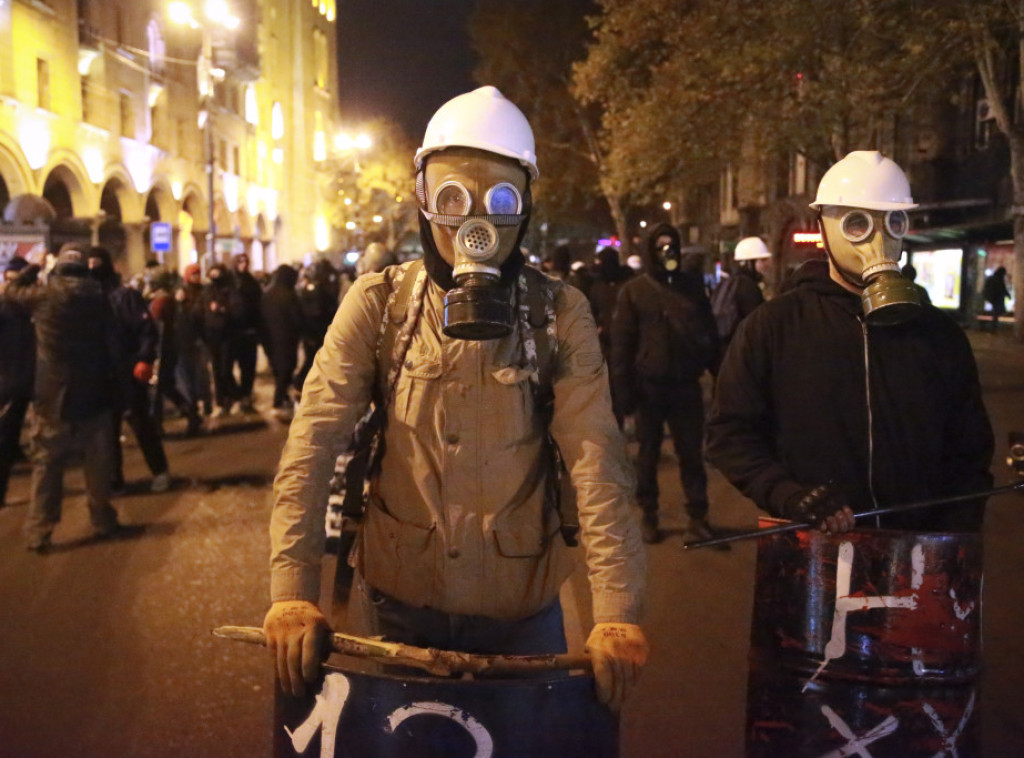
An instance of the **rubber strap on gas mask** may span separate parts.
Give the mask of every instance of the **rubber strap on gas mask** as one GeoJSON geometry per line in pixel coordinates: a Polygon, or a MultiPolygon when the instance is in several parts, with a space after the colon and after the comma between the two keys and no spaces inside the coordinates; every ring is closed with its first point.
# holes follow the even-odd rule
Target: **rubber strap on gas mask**
{"type": "Polygon", "coordinates": [[[458,215],[439,214],[428,210],[423,170],[417,172],[415,190],[420,212],[427,220],[438,225],[457,228],[470,220],[484,220],[497,227],[506,227],[517,226],[528,219],[529,213],[513,214],[458,215]]]}

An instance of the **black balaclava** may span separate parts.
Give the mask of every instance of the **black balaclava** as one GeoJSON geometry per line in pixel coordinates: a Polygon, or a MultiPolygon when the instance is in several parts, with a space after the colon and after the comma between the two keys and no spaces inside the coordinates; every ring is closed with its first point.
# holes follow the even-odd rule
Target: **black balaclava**
{"type": "Polygon", "coordinates": [[[94,246],[87,252],[86,261],[99,260],[101,264],[89,268],[89,275],[99,281],[105,291],[113,290],[120,285],[120,277],[114,268],[111,253],[105,248],[98,246],[94,246]]]}

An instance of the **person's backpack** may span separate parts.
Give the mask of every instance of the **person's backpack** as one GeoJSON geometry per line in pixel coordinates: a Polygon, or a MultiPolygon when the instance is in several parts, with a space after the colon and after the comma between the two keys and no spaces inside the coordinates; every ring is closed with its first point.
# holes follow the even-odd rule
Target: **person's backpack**
{"type": "Polygon", "coordinates": [[[738,279],[734,274],[721,282],[713,292],[711,298],[711,306],[720,339],[725,340],[730,338],[738,325],[740,317],[736,294],[738,279]]]}

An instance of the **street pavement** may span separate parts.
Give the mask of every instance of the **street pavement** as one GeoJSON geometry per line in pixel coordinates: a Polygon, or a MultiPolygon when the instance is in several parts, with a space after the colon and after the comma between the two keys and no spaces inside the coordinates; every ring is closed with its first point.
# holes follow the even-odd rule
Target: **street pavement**
{"type": "MultiPolygon", "coordinates": [[[[287,428],[267,413],[218,419],[203,438],[183,439],[181,420],[169,421],[166,444],[175,486],[159,496],[148,493],[148,474],[129,431],[125,459],[130,491],[115,502],[125,523],[139,526],[128,538],[110,542],[91,542],[80,471],[68,474],[64,514],[52,553],[41,557],[25,551],[20,531],[28,496],[28,468],[18,467],[6,507],[0,513],[0,757],[105,756],[269,756],[272,734],[273,671],[266,651],[212,637],[209,630],[223,624],[260,625],[268,600],[266,527],[271,506],[270,484],[287,428]]],[[[649,548],[651,570],[645,623],[653,655],[622,717],[622,755],[628,758],[742,756],[744,742],[746,675],[756,545],[752,542],[735,543],[730,551],[683,551],[681,495],[676,465],[667,443],[661,469],[666,540],[649,548]]],[[[981,695],[985,756],[1024,756],[1024,721],[1018,696],[1024,683],[1024,585],[1021,581],[1024,498],[1007,496],[991,501],[985,528],[986,558],[984,644],[986,666],[981,695]]],[[[1013,481],[1004,461],[1008,431],[1024,429],[1024,349],[1007,336],[972,333],[988,408],[997,433],[996,484],[1013,481]]],[[[714,522],[730,529],[752,528],[758,512],[712,469],[709,488],[714,522]]],[[[578,649],[590,624],[585,575],[579,571],[564,589],[570,644],[578,649]]],[[[260,384],[259,408],[269,407],[265,377],[260,384]]]]}

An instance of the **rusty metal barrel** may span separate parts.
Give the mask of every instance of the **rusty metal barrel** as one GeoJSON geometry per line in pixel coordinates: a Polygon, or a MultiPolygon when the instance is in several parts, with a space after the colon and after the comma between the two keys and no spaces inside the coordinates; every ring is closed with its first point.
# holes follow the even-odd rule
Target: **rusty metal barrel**
{"type": "MultiPolygon", "coordinates": [[[[981,600],[983,556],[980,533],[916,533],[888,530],[858,530],[834,537],[810,530],[762,537],[759,541],[752,621],[747,718],[747,754],[756,756],[847,754],[862,748],[874,756],[930,755],[955,748],[961,756],[977,754],[980,736],[977,684],[981,669],[981,600]]],[[[779,523],[765,518],[764,527],[779,523]]]]}

